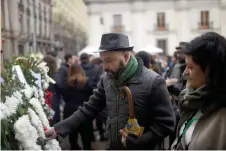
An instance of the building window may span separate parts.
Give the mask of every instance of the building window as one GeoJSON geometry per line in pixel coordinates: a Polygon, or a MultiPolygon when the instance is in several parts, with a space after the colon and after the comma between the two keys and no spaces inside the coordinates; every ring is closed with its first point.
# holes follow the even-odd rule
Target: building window
{"type": "Polygon", "coordinates": [[[103,25],[104,24],[103,17],[100,17],[100,24],[103,25]]]}
{"type": "Polygon", "coordinates": [[[24,55],[24,46],[22,45],[18,45],[18,51],[19,55],[24,55]]]}
{"type": "Polygon", "coordinates": [[[210,23],[209,20],[209,11],[201,11],[201,17],[200,15],[201,19],[200,29],[201,27],[201,29],[205,29],[209,28],[210,23]]]}
{"type": "Polygon", "coordinates": [[[165,30],[166,29],[165,18],[165,13],[161,12],[162,13],[157,13],[157,28],[160,30],[165,30]]]}
{"type": "Polygon", "coordinates": [[[164,54],[167,54],[167,40],[165,39],[157,39],[157,47],[161,48],[162,49],[164,54]]]}
{"type": "Polygon", "coordinates": [[[124,28],[123,30],[122,20],[122,16],[120,15],[113,15],[113,30],[112,28],[113,32],[123,32],[124,28]]]}

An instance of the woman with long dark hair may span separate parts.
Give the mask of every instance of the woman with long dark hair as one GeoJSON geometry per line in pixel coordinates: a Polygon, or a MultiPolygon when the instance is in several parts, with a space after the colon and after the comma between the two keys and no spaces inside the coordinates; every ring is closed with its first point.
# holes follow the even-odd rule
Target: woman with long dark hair
{"type": "MultiPolygon", "coordinates": [[[[64,113],[64,119],[68,118],[70,116],[76,111],[77,111],[79,106],[82,106],[84,102],[89,100],[89,96],[92,95],[92,84],[88,78],[86,76],[81,66],[77,64],[73,64],[69,67],[68,76],[68,86],[63,93],[63,97],[65,102],[64,113]]],[[[85,123],[77,129],[72,131],[69,135],[69,139],[71,146],[71,150],[77,150],[81,149],[79,145],[78,144],[78,133],[80,133],[83,145],[83,149],[86,150],[91,150],[91,146],[92,134],[93,133],[92,128],[92,122],[91,120],[85,123]]]]}
{"type": "Polygon", "coordinates": [[[184,51],[186,55],[186,68],[184,74],[188,77],[187,86],[185,90],[181,92],[180,97],[181,118],[178,124],[177,133],[177,137],[172,145],[172,149],[181,150],[226,150],[226,39],[222,36],[218,34],[213,32],[209,32],[192,40],[185,48],[184,51]]]}

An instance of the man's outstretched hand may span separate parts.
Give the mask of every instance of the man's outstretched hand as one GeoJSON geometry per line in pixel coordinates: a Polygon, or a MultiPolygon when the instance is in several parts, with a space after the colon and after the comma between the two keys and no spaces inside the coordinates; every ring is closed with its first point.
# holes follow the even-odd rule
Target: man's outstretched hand
{"type": "Polygon", "coordinates": [[[57,137],[57,133],[55,129],[52,127],[50,128],[45,131],[45,135],[47,139],[55,139],[57,137]]]}

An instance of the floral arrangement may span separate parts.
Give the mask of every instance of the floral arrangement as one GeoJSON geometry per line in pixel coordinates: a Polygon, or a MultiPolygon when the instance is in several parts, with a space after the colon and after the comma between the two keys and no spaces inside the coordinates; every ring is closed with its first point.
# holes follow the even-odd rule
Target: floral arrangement
{"type": "Polygon", "coordinates": [[[14,58],[12,62],[5,64],[5,70],[4,83],[1,84],[1,97],[0,108],[1,112],[0,116],[1,120],[1,149],[4,150],[61,150],[61,149],[57,140],[48,140],[45,136],[45,130],[50,127],[48,118],[51,118],[50,109],[45,102],[45,97],[49,83],[55,83],[55,81],[48,76],[48,68],[43,60],[41,54],[37,55],[33,55],[22,57],[14,58]],[[39,80],[34,75],[34,73],[41,76],[39,80]]]}

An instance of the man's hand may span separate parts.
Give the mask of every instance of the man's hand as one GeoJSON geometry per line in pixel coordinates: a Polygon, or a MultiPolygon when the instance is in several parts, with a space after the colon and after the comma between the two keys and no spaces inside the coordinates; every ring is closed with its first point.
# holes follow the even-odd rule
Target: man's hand
{"type": "Polygon", "coordinates": [[[55,139],[57,136],[57,134],[54,128],[52,126],[51,128],[46,130],[45,133],[46,138],[49,139],[55,139]]]}
{"type": "Polygon", "coordinates": [[[166,81],[166,86],[168,87],[177,83],[178,81],[178,79],[174,78],[169,78],[171,79],[167,78],[166,81]]]}
{"type": "Polygon", "coordinates": [[[128,134],[126,134],[124,130],[121,129],[120,132],[122,136],[122,137],[121,141],[124,147],[126,147],[126,136],[127,138],[128,134]]]}

